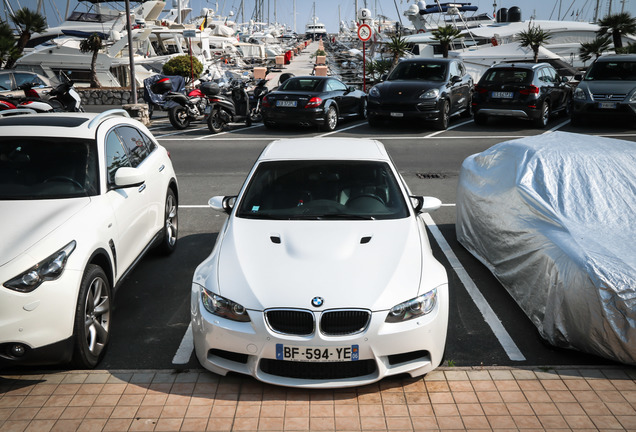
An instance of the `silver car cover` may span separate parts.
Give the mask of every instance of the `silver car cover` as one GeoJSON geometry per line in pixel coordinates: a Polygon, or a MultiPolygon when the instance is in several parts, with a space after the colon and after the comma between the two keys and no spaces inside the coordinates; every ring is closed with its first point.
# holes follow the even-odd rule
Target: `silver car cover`
{"type": "Polygon", "coordinates": [[[636,364],[636,143],[620,140],[561,132],[557,132],[500,143],[481,153],[470,156],[462,164],[458,186],[456,234],[459,242],[492,272],[535,325],[543,338],[553,345],[580,350],[625,363],[636,364]]]}

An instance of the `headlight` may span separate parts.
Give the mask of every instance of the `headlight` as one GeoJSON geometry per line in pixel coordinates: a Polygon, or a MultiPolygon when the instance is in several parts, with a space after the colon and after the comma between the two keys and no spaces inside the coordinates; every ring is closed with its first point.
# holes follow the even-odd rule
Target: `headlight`
{"type": "Polygon", "coordinates": [[[636,100],[636,91],[634,91],[631,96],[629,100],[629,102],[635,102],[636,100]]]}
{"type": "Polygon", "coordinates": [[[436,302],[436,296],[437,290],[434,289],[422,295],[408,301],[398,304],[391,309],[385,321],[386,322],[393,323],[402,322],[428,314],[434,309],[436,302]]]}
{"type": "Polygon", "coordinates": [[[369,92],[369,96],[376,97],[380,97],[380,92],[377,87],[372,87],[369,92]]]}
{"type": "Polygon", "coordinates": [[[246,309],[241,305],[223,297],[215,294],[201,287],[201,299],[205,309],[211,313],[234,321],[245,322],[249,322],[250,319],[246,309]]]}
{"type": "Polygon", "coordinates": [[[4,283],[4,286],[13,290],[26,293],[31,292],[46,281],[54,280],[60,277],[65,267],[68,258],[74,250],[76,246],[76,242],[72,241],[61,249],[21,274],[4,283]]]}
{"type": "Polygon", "coordinates": [[[582,89],[577,87],[573,93],[573,98],[574,100],[585,101],[587,98],[586,92],[582,89]]]}
{"type": "Polygon", "coordinates": [[[434,89],[430,89],[421,94],[419,98],[426,99],[431,99],[436,98],[438,97],[440,92],[438,88],[432,88],[434,89]]]}

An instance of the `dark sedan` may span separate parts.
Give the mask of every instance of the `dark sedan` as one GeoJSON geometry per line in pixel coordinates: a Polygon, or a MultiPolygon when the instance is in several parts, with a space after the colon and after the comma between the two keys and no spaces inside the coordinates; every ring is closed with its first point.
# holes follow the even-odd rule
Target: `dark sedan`
{"type": "Polygon", "coordinates": [[[336,78],[319,76],[300,76],[289,78],[278,89],[267,94],[262,100],[262,115],[265,126],[269,128],[284,124],[307,126],[317,126],[326,131],[332,131],[337,127],[339,120],[349,117],[367,118],[367,99],[365,93],[345,84],[336,78]]]}
{"type": "Polygon", "coordinates": [[[569,116],[572,104],[572,88],[568,82],[558,74],[554,67],[547,63],[517,63],[513,64],[499,64],[491,67],[484,73],[475,88],[473,103],[474,120],[477,125],[484,125],[490,117],[513,117],[532,121],[536,128],[545,128],[551,115],[562,113],[569,116]]]}
{"type": "Polygon", "coordinates": [[[418,58],[404,60],[398,63],[385,80],[371,88],[369,92],[369,106],[368,121],[370,126],[376,126],[382,120],[406,119],[432,121],[435,128],[443,130],[448,127],[450,116],[460,114],[470,117],[471,113],[471,106],[473,82],[462,61],[454,59],[424,59],[418,58]]]}

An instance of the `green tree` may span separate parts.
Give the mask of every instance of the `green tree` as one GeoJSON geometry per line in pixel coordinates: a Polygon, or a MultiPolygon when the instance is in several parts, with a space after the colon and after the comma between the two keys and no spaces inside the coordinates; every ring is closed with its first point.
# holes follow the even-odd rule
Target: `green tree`
{"type": "Polygon", "coordinates": [[[188,85],[192,79],[197,79],[201,74],[203,70],[203,66],[197,58],[186,55],[180,55],[172,58],[163,65],[162,72],[165,75],[176,75],[183,76],[188,85]]]}
{"type": "Polygon", "coordinates": [[[439,41],[442,49],[443,58],[447,58],[450,47],[454,39],[456,39],[462,32],[453,25],[447,25],[442,27],[439,27],[431,32],[432,36],[432,39],[439,41]]]}
{"type": "Polygon", "coordinates": [[[11,19],[18,30],[19,35],[14,55],[10,57],[5,66],[8,69],[13,68],[18,58],[21,56],[26,45],[34,33],[41,33],[47,28],[46,19],[40,14],[25,7],[15,12],[11,19]]]}
{"type": "Polygon", "coordinates": [[[91,71],[90,86],[94,88],[100,87],[96,72],[96,67],[97,59],[99,52],[104,46],[102,39],[97,33],[92,33],[89,37],[85,39],[80,42],[80,52],[85,53],[92,53],[91,64],[91,71]]]}
{"type": "Polygon", "coordinates": [[[592,58],[593,55],[596,60],[604,52],[608,50],[610,43],[610,39],[609,34],[605,36],[597,37],[590,42],[581,43],[581,45],[579,48],[579,56],[582,61],[586,62],[592,58]]]}
{"type": "Polygon", "coordinates": [[[398,35],[393,35],[395,36],[391,36],[390,41],[386,45],[386,50],[390,53],[392,57],[392,62],[391,64],[393,68],[398,63],[399,59],[409,52],[409,48],[407,43],[404,38],[398,35]]]}
{"type": "Polygon", "coordinates": [[[529,24],[528,29],[518,33],[518,38],[522,47],[530,47],[534,54],[534,62],[537,63],[538,61],[539,51],[540,47],[546,43],[552,36],[550,32],[542,30],[540,26],[536,26],[529,24]]]}
{"type": "Polygon", "coordinates": [[[622,12],[620,13],[608,15],[598,21],[599,29],[596,34],[599,36],[611,35],[616,53],[623,47],[621,36],[625,34],[632,34],[636,33],[636,19],[626,12],[622,12]]]}
{"type": "Polygon", "coordinates": [[[3,63],[13,56],[15,52],[16,42],[11,28],[7,22],[0,20],[0,68],[3,63]]]}

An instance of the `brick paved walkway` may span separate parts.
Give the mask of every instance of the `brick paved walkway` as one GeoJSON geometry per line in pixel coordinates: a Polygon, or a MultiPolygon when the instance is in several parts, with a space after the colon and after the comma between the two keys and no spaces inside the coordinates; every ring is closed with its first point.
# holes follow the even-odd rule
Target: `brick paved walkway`
{"type": "Polygon", "coordinates": [[[353,389],[315,390],[292,389],[262,384],[248,377],[221,377],[202,370],[177,373],[173,371],[78,371],[35,373],[27,375],[14,375],[0,372],[0,431],[231,431],[367,431],[480,430],[531,431],[535,430],[582,431],[589,430],[636,431],[636,369],[607,367],[593,368],[451,368],[445,367],[418,379],[404,378],[386,379],[377,384],[353,389]]]}

